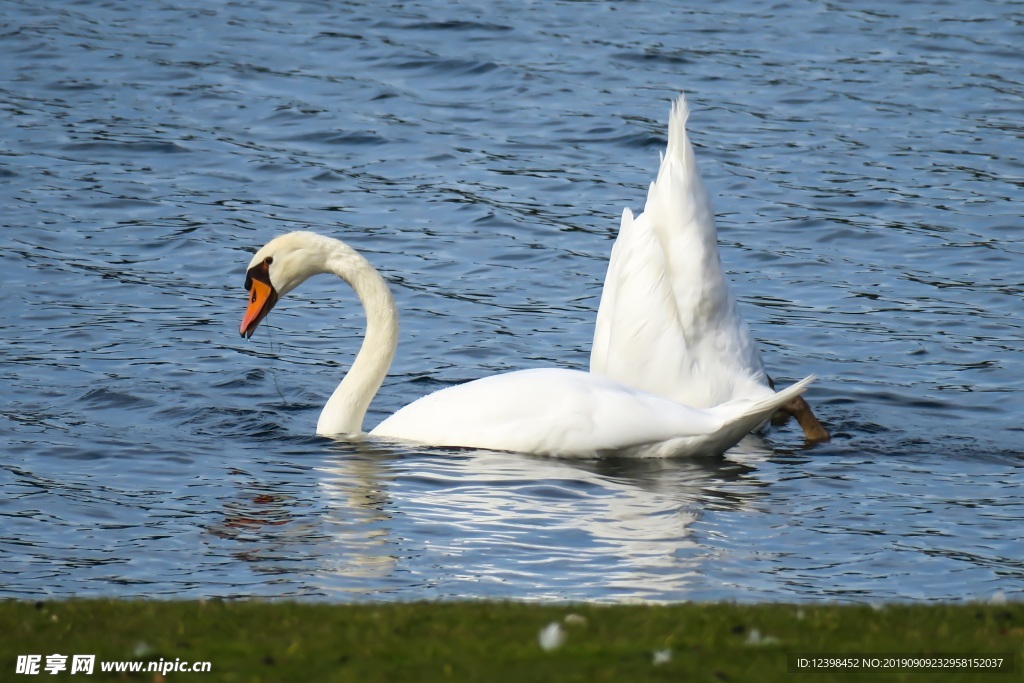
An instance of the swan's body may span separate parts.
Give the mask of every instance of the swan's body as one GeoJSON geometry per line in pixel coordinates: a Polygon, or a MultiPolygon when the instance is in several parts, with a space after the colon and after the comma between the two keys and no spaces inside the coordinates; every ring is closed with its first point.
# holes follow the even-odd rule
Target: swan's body
{"type": "MultiPolygon", "coordinates": [[[[787,401],[773,394],[766,402],[741,400],[706,410],[697,409],[623,385],[610,379],[577,370],[544,368],[495,375],[438,391],[413,402],[379,424],[370,435],[410,440],[440,446],[460,446],[554,455],[592,457],[610,453],[638,457],[718,455],[731,447],[787,401]]],[[[798,396],[811,378],[787,388],[788,396],[798,396]]]]}
{"type": "MultiPolygon", "coordinates": [[[[440,446],[469,447],[563,456],[594,456],[607,453],[652,457],[717,454],[725,451],[787,401],[801,394],[811,378],[761,400],[740,399],[702,411],[598,375],[563,369],[534,369],[497,375],[441,390],[415,401],[382,422],[370,435],[440,446]]],[[[278,299],[309,277],[318,273],[333,273],[352,285],[366,310],[367,334],[351,368],[325,405],[318,422],[317,433],[327,435],[360,434],[367,409],[387,373],[397,345],[398,321],[393,299],[385,281],[365,259],[343,242],[305,231],[283,235],[271,241],[254,256],[247,272],[246,285],[252,299],[241,326],[242,335],[250,336],[278,299]]]]}
{"type": "MultiPolygon", "coordinates": [[[[774,394],[760,352],[730,293],[719,255],[713,207],[702,181],[686,130],[688,107],[682,95],[671,109],[667,150],[663,156],[657,179],[650,187],[644,212],[635,217],[627,207],[623,213],[619,234],[613,247],[598,312],[590,364],[591,372],[687,405],[706,408],[738,399],[762,399],[774,394]]],[[[802,399],[788,409],[797,415],[809,438],[828,438],[802,399]]]]}

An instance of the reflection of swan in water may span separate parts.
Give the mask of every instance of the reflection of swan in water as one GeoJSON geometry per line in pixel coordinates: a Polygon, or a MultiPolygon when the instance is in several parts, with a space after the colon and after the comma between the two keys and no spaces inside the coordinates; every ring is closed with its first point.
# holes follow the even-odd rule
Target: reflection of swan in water
{"type": "Polygon", "coordinates": [[[222,552],[240,561],[237,566],[225,567],[224,583],[236,597],[267,595],[307,596],[342,592],[350,597],[377,593],[395,570],[397,554],[388,504],[388,489],[396,453],[365,443],[338,444],[337,465],[308,471],[303,468],[285,476],[268,477],[269,472],[254,474],[231,469],[229,495],[221,495],[222,512],[219,521],[206,526],[207,533],[226,544],[222,552]],[[255,585],[247,571],[259,577],[255,585]]]}
{"type": "Polygon", "coordinates": [[[394,452],[377,447],[371,442],[354,442],[335,446],[338,456],[317,469],[319,490],[326,493],[324,528],[333,545],[323,551],[318,577],[331,579],[321,588],[350,595],[375,595],[383,589],[381,584],[394,574],[400,552],[391,531],[394,524],[389,495],[393,477],[394,452]]]}
{"type": "Polygon", "coordinates": [[[337,545],[325,551],[318,580],[319,589],[351,595],[377,591],[400,598],[470,597],[611,600],[678,599],[684,597],[708,553],[693,536],[690,527],[708,505],[720,510],[740,508],[760,484],[753,480],[744,492],[741,481],[752,470],[727,459],[637,461],[633,459],[562,461],[491,451],[434,452],[427,450],[386,455],[369,444],[338,444],[339,458],[317,471],[328,511],[326,525],[337,545]]]}

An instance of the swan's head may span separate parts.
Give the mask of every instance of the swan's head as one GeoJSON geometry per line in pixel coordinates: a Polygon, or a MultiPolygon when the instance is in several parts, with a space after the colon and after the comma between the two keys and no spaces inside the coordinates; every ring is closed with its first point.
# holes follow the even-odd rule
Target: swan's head
{"type": "Polygon", "coordinates": [[[310,276],[324,271],[324,256],[329,239],[311,232],[293,232],[275,238],[258,251],[252,258],[246,272],[245,287],[249,295],[249,304],[240,326],[240,334],[248,339],[251,335],[280,299],[310,276]]]}

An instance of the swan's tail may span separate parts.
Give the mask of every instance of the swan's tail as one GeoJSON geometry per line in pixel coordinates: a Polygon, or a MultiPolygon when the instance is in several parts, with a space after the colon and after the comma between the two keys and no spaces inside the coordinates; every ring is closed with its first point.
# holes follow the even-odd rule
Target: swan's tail
{"type": "Polygon", "coordinates": [[[761,399],[735,399],[708,410],[725,418],[723,424],[714,434],[715,442],[725,444],[720,453],[732,446],[772,416],[775,411],[804,392],[816,378],[815,374],[810,376],[774,394],[761,399]]]}

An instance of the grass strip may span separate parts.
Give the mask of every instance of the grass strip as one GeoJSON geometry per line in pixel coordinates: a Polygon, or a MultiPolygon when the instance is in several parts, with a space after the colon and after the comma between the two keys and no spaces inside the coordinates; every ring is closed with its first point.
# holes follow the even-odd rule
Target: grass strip
{"type": "Polygon", "coordinates": [[[560,681],[1014,681],[1024,680],[1024,604],[896,604],[883,606],[701,603],[660,606],[561,605],[488,602],[408,603],[351,605],[248,601],[73,600],[48,602],[3,601],[0,605],[0,680],[102,680],[274,682],[279,681],[485,681],[489,682],[560,681]],[[918,668],[895,669],[869,665],[891,653],[920,656],[997,654],[1010,659],[999,672],[988,669],[922,671],[918,668]],[[844,667],[792,670],[795,655],[843,656],[844,667]],[[103,662],[157,662],[166,672],[102,672],[103,662]],[[95,654],[94,674],[70,673],[72,654],[95,654]],[[38,674],[17,674],[18,655],[42,655],[38,674]],[[188,673],[166,668],[174,662],[211,662],[210,672],[188,673]],[[44,669],[49,654],[68,656],[67,669],[53,676],[44,669]]]}

